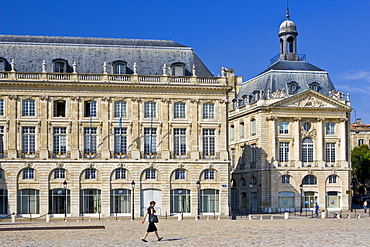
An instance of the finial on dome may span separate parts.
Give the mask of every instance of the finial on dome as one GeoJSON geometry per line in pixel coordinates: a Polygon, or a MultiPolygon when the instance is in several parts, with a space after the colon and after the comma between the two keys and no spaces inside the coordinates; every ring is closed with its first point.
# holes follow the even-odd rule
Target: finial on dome
{"type": "Polygon", "coordinates": [[[289,9],[289,5],[288,0],[287,0],[287,4],[286,15],[287,20],[289,20],[290,16],[289,9]]]}

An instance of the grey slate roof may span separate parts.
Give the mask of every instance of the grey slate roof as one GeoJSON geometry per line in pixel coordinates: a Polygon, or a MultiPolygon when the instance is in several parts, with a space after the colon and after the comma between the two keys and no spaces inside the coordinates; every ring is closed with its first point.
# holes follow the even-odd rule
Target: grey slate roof
{"type": "Polygon", "coordinates": [[[237,98],[242,99],[243,95],[252,95],[254,91],[262,91],[266,94],[268,91],[271,93],[284,89],[287,94],[289,92],[287,84],[293,81],[298,84],[298,90],[294,93],[298,93],[308,89],[310,83],[317,82],[319,85],[319,92],[325,95],[329,95],[329,92],[335,89],[333,84],[327,72],[305,61],[277,61],[277,62],[268,67],[267,69],[257,76],[243,83],[238,94],[237,98]]]}
{"type": "Polygon", "coordinates": [[[5,59],[10,63],[14,58],[16,71],[29,72],[42,72],[42,61],[45,60],[47,67],[47,71],[51,72],[53,59],[63,59],[67,60],[70,66],[76,61],[78,73],[103,73],[103,63],[107,61],[108,69],[112,64],[112,62],[120,60],[127,62],[128,73],[132,73],[132,66],[136,61],[137,67],[137,73],[144,75],[162,75],[162,70],[163,64],[170,66],[174,63],[185,63],[186,75],[191,75],[192,66],[195,65],[197,76],[213,76],[208,69],[198,57],[191,48],[172,41],[159,40],[124,39],[102,38],[66,37],[38,36],[0,35],[0,57],[5,59]]]}

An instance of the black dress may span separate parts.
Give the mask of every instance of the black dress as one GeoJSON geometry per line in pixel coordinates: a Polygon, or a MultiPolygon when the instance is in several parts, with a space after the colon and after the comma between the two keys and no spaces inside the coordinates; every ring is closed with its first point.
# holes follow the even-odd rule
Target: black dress
{"type": "Polygon", "coordinates": [[[154,211],[154,209],[151,205],[147,210],[149,218],[148,217],[149,222],[148,229],[147,227],[147,232],[152,232],[157,231],[157,228],[154,222],[150,222],[151,214],[152,216],[151,212],[153,208],[154,211]]]}

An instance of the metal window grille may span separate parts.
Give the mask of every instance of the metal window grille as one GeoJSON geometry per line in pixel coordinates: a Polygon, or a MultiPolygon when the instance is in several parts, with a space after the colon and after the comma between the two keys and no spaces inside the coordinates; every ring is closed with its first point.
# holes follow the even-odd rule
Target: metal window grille
{"type": "Polygon", "coordinates": [[[213,103],[204,103],[203,106],[203,119],[214,119],[215,113],[215,109],[213,108],[215,108],[213,103]]]}
{"type": "Polygon", "coordinates": [[[35,101],[33,100],[23,100],[22,103],[22,116],[35,116],[35,101]]]}
{"type": "Polygon", "coordinates": [[[36,136],[35,127],[22,127],[22,153],[25,154],[35,154],[35,138],[36,136]]]}
{"type": "Polygon", "coordinates": [[[186,129],[174,129],[174,149],[175,155],[185,155],[186,153],[186,129]]]}
{"type": "Polygon", "coordinates": [[[203,151],[204,155],[209,156],[214,156],[215,154],[215,129],[203,129],[203,151]]]}
{"type": "Polygon", "coordinates": [[[127,114],[126,113],[127,110],[127,106],[126,102],[121,101],[118,101],[114,102],[114,118],[126,118],[127,114]]]}
{"type": "Polygon", "coordinates": [[[174,103],[174,118],[178,119],[179,118],[183,119],[184,117],[185,119],[185,109],[186,105],[185,103],[177,102],[178,103],[174,103]]]}

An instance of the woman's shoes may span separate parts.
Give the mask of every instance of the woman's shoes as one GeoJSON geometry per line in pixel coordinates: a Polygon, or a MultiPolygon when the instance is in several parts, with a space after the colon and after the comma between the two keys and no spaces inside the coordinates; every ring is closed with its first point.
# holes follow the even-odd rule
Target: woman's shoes
{"type": "Polygon", "coordinates": [[[163,237],[161,237],[157,239],[159,240],[157,241],[161,241],[163,238],[163,237]]]}
{"type": "Polygon", "coordinates": [[[142,239],[143,242],[149,242],[145,239],[142,239]]]}

